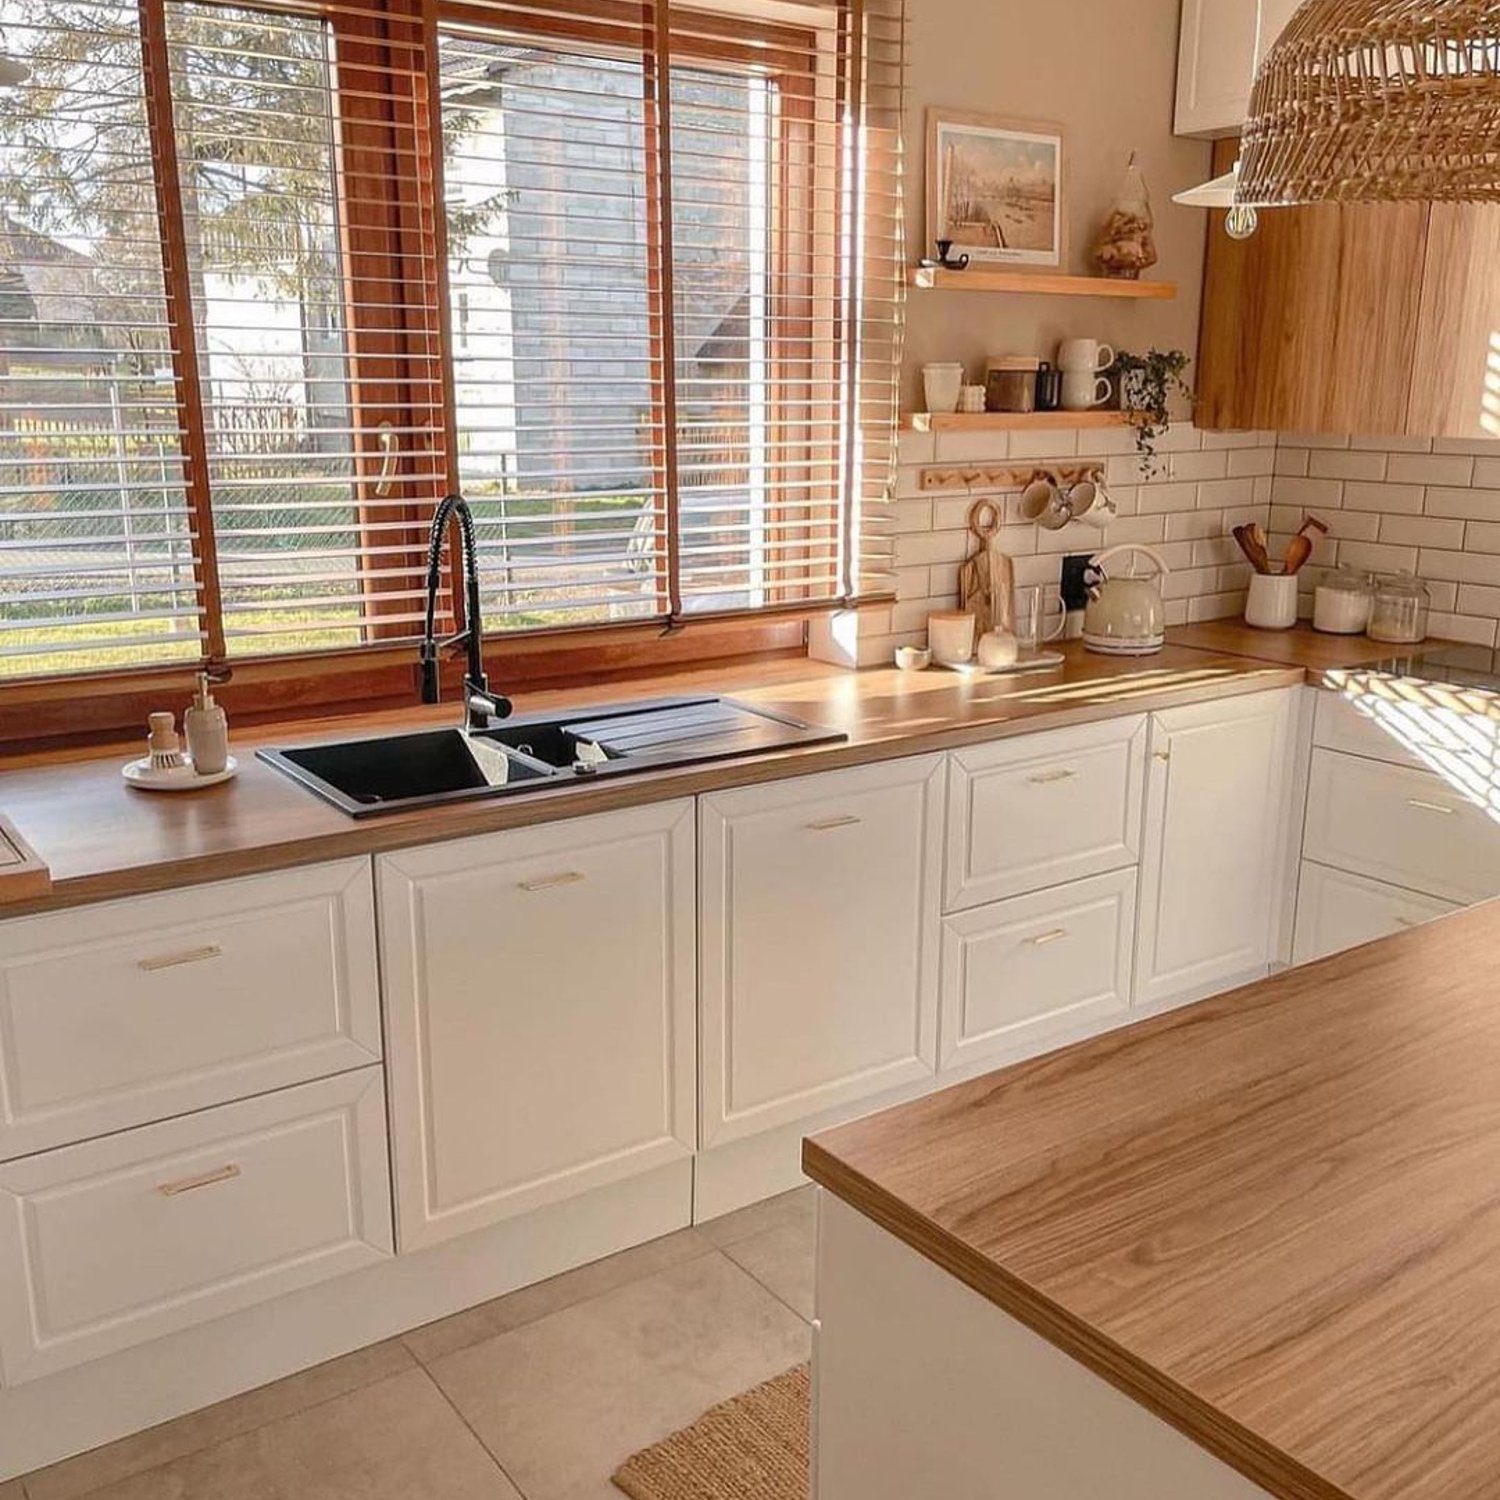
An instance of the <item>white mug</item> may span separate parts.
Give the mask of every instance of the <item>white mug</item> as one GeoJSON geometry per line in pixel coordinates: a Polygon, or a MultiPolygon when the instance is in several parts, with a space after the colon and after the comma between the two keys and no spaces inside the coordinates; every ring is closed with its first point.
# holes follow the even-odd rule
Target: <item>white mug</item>
{"type": "Polygon", "coordinates": [[[1088,370],[1065,370],[1063,374],[1061,398],[1063,409],[1071,411],[1081,411],[1102,405],[1109,399],[1111,392],[1110,382],[1105,378],[1088,370]]]}
{"type": "Polygon", "coordinates": [[[974,614],[960,611],[937,611],[928,615],[928,645],[933,658],[939,665],[952,666],[962,665],[970,661],[974,653],[976,632],[976,618],[974,614]]]}
{"type": "Polygon", "coordinates": [[[951,413],[957,410],[965,377],[965,367],[959,363],[935,363],[923,365],[924,394],[928,413],[951,413]]]}
{"type": "Polygon", "coordinates": [[[1049,530],[1059,530],[1068,523],[1070,516],[1062,495],[1055,484],[1047,477],[1035,479],[1021,494],[1020,509],[1023,518],[1049,530]]]}
{"type": "Polygon", "coordinates": [[[1083,371],[1096,374],[1108,368],[1115,360],[1115,352],[1111,346],[1089,338],[1075,338],[1061,341],[1058,347],[1057,360],[1058,367],[1064,372],[1083,371]]]}
{"type": "Polygon", "coordinates": [[[1065,499],[1072,518],[1086,523],[1100,530],[1104,529],[1118,516],[1118,508],[1102,484],[1085,478],[1077,482],[1068,490],[1065,499]]]}

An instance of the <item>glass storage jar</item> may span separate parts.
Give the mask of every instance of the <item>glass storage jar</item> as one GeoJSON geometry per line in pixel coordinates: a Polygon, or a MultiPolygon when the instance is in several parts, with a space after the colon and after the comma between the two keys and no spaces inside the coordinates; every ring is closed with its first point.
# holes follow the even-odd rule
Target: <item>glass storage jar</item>
{"type": "Polygon", "coordinates": [[[1367,633],[1372,640],[1398,644],[1420,643],[1426,636],[1431,595],[1425,584],[1410,573],[1380,577],[1375,584],[1367,633]]]}
{"type": "Polygon", "coordinates": [[[1014,356],[992,358],[987,362],[985,386],[987,410],[994,412],[1029,413],[1035,410],[1038,371],[1041,363],[1040,359],[1014,356]]]}
{"type": "Polygon", "coordinates": [[[1357,636],[1369,626],[1374,580],[1370,574],[1354,568],[1340,567],[1325,574],[1315,587],[1313,624],[1316,631],[1357,636]]]}

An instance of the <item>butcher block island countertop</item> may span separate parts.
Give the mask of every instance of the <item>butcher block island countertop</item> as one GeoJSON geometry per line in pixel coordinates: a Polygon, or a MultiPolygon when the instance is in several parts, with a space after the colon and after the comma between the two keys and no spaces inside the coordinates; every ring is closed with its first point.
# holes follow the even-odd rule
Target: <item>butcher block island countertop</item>
{"type": "Polygon", "coordinates": [[[1500,902],[1489,904],[836,1129],[804,1144],[804,1169],[827,1189],[1276,1496],[1338,1500],[1477,1500],[1500,1492],[1500,902]]]}

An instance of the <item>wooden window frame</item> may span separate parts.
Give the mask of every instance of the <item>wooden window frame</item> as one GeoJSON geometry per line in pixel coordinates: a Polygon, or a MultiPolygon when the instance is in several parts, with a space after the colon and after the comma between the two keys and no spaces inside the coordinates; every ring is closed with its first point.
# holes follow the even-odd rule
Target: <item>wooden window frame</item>
{"type": "MultiPolygon", "coordinates": [[[[361,518],[385,456],[376,445],[383,421],[408,432],[440,432],[447,489],[458,488],[455,396],[442,189],[441,115],[436,37],[439,23],[490,31],[506,7],[460,0],[391,0],[385,15],[357,15],[332,0],[221,0],[247,9],[321,17],[333,27],[339,67],[339,184],[345,203],[345,286],[351,305],[370,306],[360,280],[389,274],[393,260],[423,267],[398,310],[401,320],[381,328],[366,315],[349,321],[356,438],[355,497],[361,518]],[[425,156],[418,184],[387,190],[400,130],[411,129],[425,156]],[[425,77],[391,63],[393,50],[419,43],[425,51],[425,77]],[[392,118],[393,79],[411,83],[410,123],[392,118]],[[344,80],[365,71],[379,86],[350,88],[344,80]],[[350,194],[350,181],[383,186],[350,194]],[[413,364],[437,374],[412,380],[413,364]]],[[[366,624],[367,640],[358,647],[229,658],[225,647],[209,474],[168,62],[166,0],[139,0],[143,75],[176,372],[188,499],[194,517],[202,660],[0,682],[0,751],[30,750],[64,742],[109,741],[144,723],[146,712],[184,698],[199,671],[208,670],[227,709],[245,724],[341,711],[380,710],[417,701],[418,673],[414,646],[382,639],[378,607],[366,624]]],[[[505,661],[493,674],[506,689],[560,686],[722,661],[805,655],[807,620],[844,605],[778,601],[739,612],[685,617],[678,595],[674,381],[664,390],[662,464],[670,562],[665,617],[624,625],[588,624],[486,634],[486,649],[505,661]]],[[[776,69],[783,94],[814,129],[816,86],[806,67],[808,34],[781,23],[695,10],[702,32],[685,58],[776,69]]],[[[668,59],[647,93],[661,140],[670,132],[669,7],[665,0],[578,0],[576,19],[514,11],[531,30],[597,44],[639,33],[644,13],[658,33],[656,55],[668,59]]],[[[652,325],[664,362],[672,357],[671,227],[654,211],[652,325]]],[[[437,487],[410,505],[410,558],[425,553],[427,503],[441,499],[437,487]]],[[[450,624],[460,624],[455,547],[449,546],[452,563],[441,603],[450,624]]],[[[860,0],[839,0],[840,47],[847,32],[846,11],[860,0]]],[[[648,170],[670,170],[670,154],[652,151],[648,170]]],[[[444,683],[461,681],[462,663],[444,662],[444,683]]],[[[844,536],[838,568],[847,577],[851,539],[844,536]]],[[[648,196],[654,208],[672,200],[664,190],[648,196]]]]}

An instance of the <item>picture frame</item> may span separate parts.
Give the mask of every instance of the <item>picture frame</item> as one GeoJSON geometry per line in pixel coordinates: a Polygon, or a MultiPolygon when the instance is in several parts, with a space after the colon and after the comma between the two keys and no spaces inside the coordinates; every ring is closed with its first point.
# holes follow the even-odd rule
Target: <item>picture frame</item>
{"type": "Polygon", "coordinates": [[[1061,124],[973,112],[934,108],[927,111],[926,221],[928,245],[923,253],[933,255],[938,239],[952,239],[952,255],[968,255],[972,264],[1057,272],[1067,267],[1066,135],[1061,124]]]}

